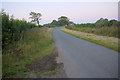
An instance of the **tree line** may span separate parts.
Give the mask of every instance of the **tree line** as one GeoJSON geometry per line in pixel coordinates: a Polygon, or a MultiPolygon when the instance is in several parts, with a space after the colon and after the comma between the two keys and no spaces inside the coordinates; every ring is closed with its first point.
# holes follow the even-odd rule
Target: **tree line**
{"type": "Polygon", "coordinates": [[[76,24],[75,27],[120,27],[120,21],[114,20],[110,20],[101,18],[94,23],[90,23],[80,24],[76,24]]]}
{"type": "Polygon", "coordinates": [[[66,26],[66,28],[78,31],[84,32],[91,33],[99,35],[107,36],[120,38],[119,32],[120,28],[120,21],[114,20],[110,20],[101,18],[94,23],[90,23],[80,24],[70,25],[66,26]]]}
{"type": "Polygon", "coordinates": [[[54,20],[50,23],[42,25],[48,27],[64,26],[71,26],[71,25],[75,27],[97,27],[95,28],[100,27],[119,27],[120,25],[120,21],[114,20],[110,20],[101,18],[94,23],[89,23],[75,24],[74,22],[70,21],[68,17],[64,16],[62,16],[57,19],[59,20],[54,20]]]}

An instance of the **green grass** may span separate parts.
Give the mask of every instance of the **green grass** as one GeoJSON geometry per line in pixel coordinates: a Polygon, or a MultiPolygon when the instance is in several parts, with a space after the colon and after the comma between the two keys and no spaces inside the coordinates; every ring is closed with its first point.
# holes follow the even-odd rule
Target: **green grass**
{"type": "Polygon", "coordinates": [[[26,31],[20,41],[18,41],[13,45],[11,45],[10,50],[12,47],[12,49],[16,48],[21,50],[18,52],[9,52],[9,48],[7,51],[4,52],[7,52],[2,55],[3,61],[3,77],[15,77],[15,75],[18,75],[26,73],[31,72],[30,70],[26,68],[26,64],[27,65],[31,63],[36,60],[41,59],[45,56],[48,55],[50,55],[51,52],[54,47],[54,45],[53,40],[51,35],[51,31],[48,31],[44,29],[37,28],[33,28],[33,29],[26,31]]]}
{"type": "Polygon", "coordinates": [[[80,38],[87,41],[100,45],[101,45],[110,49],[120,52],[119,48],[118,50],[118,45],[120,45],[120,44],[109,42],[108,41],[96,40],[92,38],[84,37],[86,36],[77,35],[73,33],[62,30],[62,31],[66,33],[74,36],[78,38],[80,38]]]}

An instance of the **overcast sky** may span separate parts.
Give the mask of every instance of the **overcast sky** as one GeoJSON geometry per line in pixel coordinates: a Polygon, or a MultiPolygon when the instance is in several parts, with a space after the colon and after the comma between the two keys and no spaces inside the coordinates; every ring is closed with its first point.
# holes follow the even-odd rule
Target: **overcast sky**
{"type": "Polygon", "coordinates": [[[42,24],[48,23],[55,19],[56,20],[61,16],[66,16],[72,21],[76,23],[83,23],[94,22],[100,18],[108,18],[109,20],[112,19],[118,19],[118,0],[107,0],[103,2],[103,0],[96,0],[98,1],[92,0],[86,0],[82,1],[78,0],[73,0],[65,1],[65,2],[61,0],[61,2],[58,2],[59,0],[56,2],[53,0],[51,0],[51,2],[47,0],[37,1],[39,0],[34,0],[34,3],[33,0],[26,0],[26,2],[23,2],[23,0],[3,0],[2,2],[2,6],[5,10],[7,12],[11,15],[13,14],[15,18],[19,18],[20,19],[24,18],[29,21],[30,21],[29,17],[29,13],[32,11],[41,13],[42,15],[42,20],[39,22],[42,24]]]}

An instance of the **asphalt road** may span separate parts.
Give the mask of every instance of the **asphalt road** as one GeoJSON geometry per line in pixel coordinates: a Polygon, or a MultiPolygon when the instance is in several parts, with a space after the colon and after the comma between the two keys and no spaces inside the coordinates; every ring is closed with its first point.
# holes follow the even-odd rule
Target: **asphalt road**
{"type": "Polygon", "coordinates": [[[96,44],[92,43],[89,42],[75,37],[70,35],[63,32],[58,29],[56,29],[53,31],[53,35],[55,43],[58,49],[59,54],[58,61],[58,62],[62,62],[64,65],[64,69],[66,73],[68,78],[117,78],[118,76],[118,54],[117,52],[104,47],[96,44]]]}

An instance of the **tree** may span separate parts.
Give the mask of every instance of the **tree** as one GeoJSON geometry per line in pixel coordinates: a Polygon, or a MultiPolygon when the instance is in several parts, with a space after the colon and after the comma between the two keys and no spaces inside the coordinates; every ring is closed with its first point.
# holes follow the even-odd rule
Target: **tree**
{"type": "Polygon", "coordinates": [[[14,16],[13,15],[11,16],[8,14],[3,10],[0,12],[2,14],[0,14],[2,19],[1,24],[2,22],[2,46],[4,50],[5,48],[6,47],[10,44],[14,43],[16,41],[21,40],[19,39],[23,36],[22,35],[21,33],[28,29],[33,28],[31,27],[36,27],[36,25],[30,22],[28,22],[24,20],[14,19],[14,16]]]}
{"type": "Polygon", "coordinates": [[[102,19],[101,17],[100,19],[95,22],[98,23],[104,21],[103,17],[102,19]]]}
{"type": "Polygon", "coordinates": [[[31,15],[30,19],[32,19],[31,22],[37,22],[38,26],[39,24],[39,20],[41,20],[40,16],[41,17],[42,16],[41,13],[30,12],[30,17],[31,15]]]}
{"type": "Polygon", "coordinates": [[[110,20],[109,22],[109,26],[118,26],[118,21],[116,20],[110,20]]]}
{"type": "Polygon", "coordinates": [[[59,26],[59,25],[58,21],[54,20],[51,22],[51,25],[59,26]]]}
{"type": "Polygon", "coordinates": [[[101,18],[97,21],[96,22],[96,27],[101,27],[108,26],[109,22],[108,19],[105,19],[101,18]]]}
{"type": "Polygon", "coordinates": [[[58,18],[59,25],[64,26],[65,25],[69,25],[69,20],[66,16],[62,16],[58,18]]]}

